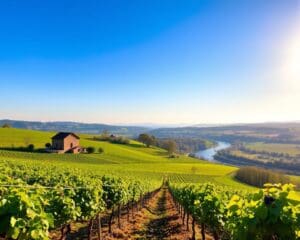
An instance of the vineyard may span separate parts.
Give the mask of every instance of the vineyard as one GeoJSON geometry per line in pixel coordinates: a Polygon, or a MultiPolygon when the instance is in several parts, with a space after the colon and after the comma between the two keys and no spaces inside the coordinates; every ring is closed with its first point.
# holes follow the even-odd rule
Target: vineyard
{"type": "MultiPolygon", "coordinates": [[[[133,141],[127,146],[89,140],[91,136],[83,136],[82,143],[85,146],[103,147],[104,154],[93,154],[63,155],[32,152],[11,151],[6,149],[0,150],[0,239],[17,239],[21,240],[34,239],[91,239],[95,240],[128,239],[205,239],[272,240],[277,239],[290,240],[299,239],[300,214],[299,193],[293,192],[293,185],[267,185],[264,191],[236,181],[232,175],[238,168],[215,164],[182,156],[171,160],[163,149],[155,148],[147,148],[133,141]]],[[[7,147],[11,145],[22,146],[22,139],[29,138],[37,146],[43,142],[47,142],[52,133],[11,129],[3,131],[0,128],[0,146],[7,147]]]]}
{"type": "MultiPolygon", "coordinates": [[[[111,225],[113,216],[117,215],[119,228],[120,226],[120,212],[122,207],[127,206],[129,215],[129,208],[134,209],[135,205],[143,204],[159,186],[151,182],[146,180],[142,182],[132,179],[118,178],[110,176],[103,176],[83,175],[75,171],[61,171],[55,168],[48,169],[19,167],[18,169],[7,162],[2,162],[0,169],[0,175],[1,183],[0,190],[1,194],[0,201],[0,216],[1,220],[0,231],[2,237],[14,239],[49,239],[49,230],[54,229],[61,229],[61,235],[60,239],[65,239],[70,229],[70,223],[77,221],[89,221],[91,226],[96,219],[100,222],[100,215],[104,213],[109,213],[109,232],[111,232],[111,225]]],[[[101,224],[98,224],[98,239],[101,239],[101,224]]]]}
{"type": "Polygon", "coordinates": [[[71,0],[0,0],[0,79],[1,84],[0,105],[0,240],[300,240],[300,0],[71,0]]]}
{"type": "Polygon", "coordinates": [[[293,190],[294,185],[288,184],[284,185],[278,184],[273,185],[269,184],[265,184],[265,189],[255,193],[249,193],[230,189],[211,184],[195,185],[176,185],[171,184],[171,192],[176,206],[181,216],[183,224],[186,223],[188,229],[191,220],[192,235],[191,239],[196,240],[195,223],[201,225],[201,239],[206,240],[206,231],[210,232],[214,240],[222,239],[245,240],[267,240],[280,239],[293,240],[300,239],[300,204],[296,204],[288,198],[289,193],[293,190]]]}
{"type": "Polygon", "coordinates": [[[108,234],[112,234],[112,225],[114,217],[115,228],[122,229],[121,215],[126,211],[127,219],[134,218],[134,212],[142,209],[150,199],[155,197],[161,186],[171,193],[173,203],[182,221],[190,235],[191,239],[205,239],[209,236],[214,239],[259,240],[286,239],[292,240],[300,239],[300,205],[289,199],[289,194],[293,189],[293,185],[266,185],[264,190],[255,193],[243,190],[238,191],[228,187],[223,187],[209,183],[203,184],[184,184],[184,179],[166,179],[162,182],[145,179],[141,181],[130,177],[100,176],[78,170],[65,170],[55,167],[44,168],[13,164],[8,161],[2,161],[0,167],[1,191],[0,204],[0,216],[1,220],[0,233],[3,238],[20,239],[50,239],[52,231],[60,232],[58,239],[66,239],[71,230],[71,226],[76,222],[86,222],[88,231],[87,239],[94,239],[93,228],[97,228],[97,239],[103,239],[101,217],[106,216],[108,227],[108,234]],[[201,238],[197,232],[197,228],[201,230],[201,238]]]}

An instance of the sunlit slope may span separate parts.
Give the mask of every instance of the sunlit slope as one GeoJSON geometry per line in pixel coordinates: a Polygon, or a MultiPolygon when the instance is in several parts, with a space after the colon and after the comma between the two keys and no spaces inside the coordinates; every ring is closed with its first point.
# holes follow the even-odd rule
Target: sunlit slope
{"type": "MultiPolygon", "coordinates": [[[[89,135],[81,135],[80,145],[84,147],[93,146],[97,150],[100,146],[105,152],[101,154],[97,153],[93,154],[65,154],[33,153],[0,149],[0,161],[10,161],[15,164],[23,164],[35,166],[58,166],[62,168],[77,168],[83,171],[88,170],[100,175],[109,174],[128,177],[133,176],[140,178],[142,180],[146,178],[155,181],[160,181],[163,177],[167,176],[174,182],[196,183],[205,182],[211,182],[216,184],[229,186],[235,189],[244,189],[249,190],[256,189],[233,179],[233,173],[238,169],[235,167],[227,166],[219,164],[215,164],[188,157],[183,155],[177,158],[169,158],[166,151],[162,149],[154,147],[148,148],[135,141],[131,141],[129,145],[114,144],[106,142],[101,142],[92,140],[93,136],[89,135]]],[[[0,128],[0,148],[23,147],[27,144],[34,144],[36,148],[44,148],[45,143],[51,142],[51,138],[56,132],[46,132],[18,129],[11,129],[0,128]]]]}
{"type": "MultiPolygon", "coordinates": [[[[12,151],[2,151],[1,155],[7,157],[12,156],[18,158],[43,160],[60,160],[80,162],[82,160],[87,162],[85,163],[93,163],[97,164],[106,163],[128,163],[161,162],[169,162],[171,161],[167,156],[166,151],[158,148],[146,148],[140,143],[133,141],[128,145],[114,144],[106,142],[101,142],[92,140],[92,135],[81,135],[80,145],[84,147],[92,146],[96,148],[96,152],[100,146],[104,150],[104,154],[82,154],[76,155],[66,154],[62,155],[39,153],[31,153],[12,151]]],[[[0,128],[0,147],[24,147],[28,144],[34,144],[36,148],[44,148],[46,143],[51,142],[51,137],[56,133],[50,132],[44,132],[19,129],[12,129],[0,128]]],[[[196,160],[183,156],[178,157],[180,158],[174,159],[171,162],[195,162],[196,160]]]]}
{"type": "MultiPolygon", "coordinates": [[[[184,156],[176,158],[169,158],[165,150],[158,148],[147,148],[137,142],[133,141],[128,145],[113,144],[106,142],[101,142],[92,140],[92,135],[81,135],[80,144],[85,147],[92,146],[97,149],[100,147],[104,149],[104,154],[58,154],[36,153],[0,150],[0,159],[6,160],[9,159],[27,163],[32,162],[35,164],[52,164],[73,167],[78,167],[84,169],[92,169],[96,172],[102,173],[106,173],[110,172],[114,174],[134,174],[142,177],[144,174],[156,176],[160,178],[166,175],[170,176],[178,181],[196,182],[201,181],[214,181],[215,178],[226,177],[236,170],[236,168],[222,165],[214,164],[184,156]]],[[[38,148],[43,148],[46,143],[51,141],[51,137],[56,133],[50,132],[45,132],[17,129],[2,129],[0,131],[0,147],[16,147],[25,146],[26,143],[32,143],[38,148]]]]}
{"type": "Polygon", "coordinates": [[[0,128],[0,147],[24,147],[28,144],[32,143],[33,144],[38,148],[44,147],[46,143],[51,141],[51,139],[50,139],[54,134],[55,133],[36,131],[19,129],[9,128],[0,128]]]}

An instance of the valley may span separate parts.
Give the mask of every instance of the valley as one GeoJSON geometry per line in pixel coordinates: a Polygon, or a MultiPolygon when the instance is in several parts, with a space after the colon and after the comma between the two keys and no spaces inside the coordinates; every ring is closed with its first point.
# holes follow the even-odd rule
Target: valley
{"type": "MultiPolygon", "coordinates": [[[[0,128],[0,189],[3,194],[3,205],[0,204],[0,217],[1,211],[13,217],[6,220],[7,230],[0,230],[0,236],[9,236],[24,239],[34,239],[20,234],[38,234],[35,239],[93,239],[97,240],[128,239],[218,239],[228,234],[233,236],[239,232],[238,228],[231,226],[229,221],[239,221],[234,216],[235,212],[231,206],[237,197],[242,201],[247,198],[251,198],[259,204],[263,204],[263,198],[270,187],[278,201],[283,201],[293,214],[297,212],[300,195],[292,185],[271,185],[263,191],[256,187],[243,183],[235,178],[237,167],[190,157],[183,154],[177,154],[174,158],[164,149],[154,146],[147,146],[135,140],[118,143],[113,141],[100,140],[93,135],[87,134],[78,134],[80,141],[80,146],[84,149],[92,148],[97,151],[74,154],[69,152],[63,154],[44,152],[45,147],[56,133],[52,132],[9,128],[0,128]],[[34,202],[40,207],[42,212],[37,211],[29,205],[23,206],[35,216],[43,220],[47,225],[34,225],[30,216],[16,215],[11,211],[13,204],[23,204],[18,199],[26,197],[29,202],[34,202]],[[211,223],[209,219],[220,214],[226,220],[223,225],[218,219],[214,219],[211,223]],[[10,222],[15,219],[25,225],[15,225],[10,222]],[[223,207],[228,212],[232,211],[232,217],[223,213],[223,207]],[[66,210],[60,213],[56,210],[62,207],[66,210]],[[200,217],[200,211],[209,215],[200,217]],[[281,193],[285,200],[278,198],[281,193]],[[28,226],[32,231],[27,231],[28,226]],[[220,224],[220,228],[214,229],[220,224]],[[45,203],[43,199],[48,199],[45,203]]],[[[252,209],[246,202],[235,203],[250,211],[259,211],[259,208],[252,209]]],[[[292,182],[296,183],[300,180],[298,176],[289,176],[292,182]]],[[[222,150],[216,146],[211,157],[217,152],[217,157],[222,150]]],[[[223,144],[226,149],[229,144],[223,144]]],[[[250,145],[254,148],[259,146],[250,145]]]]}

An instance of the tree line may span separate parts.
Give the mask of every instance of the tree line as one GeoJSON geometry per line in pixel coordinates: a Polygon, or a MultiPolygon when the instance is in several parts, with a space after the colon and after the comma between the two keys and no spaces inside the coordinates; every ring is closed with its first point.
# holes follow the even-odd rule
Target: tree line
{"type": "Polygon", "coordinates": [[[291,180],[288,176],[283,174],[279,172],[271,171],[266,169],[255,167],[241,167],[236,173],[236,174],[235,178],[245,183],[258,187],[262,187],[267,183],[280,183],[284,184],[292,182],[291,181],[291,180]]]}
{"type": "Polygon", "coordinates": [[[173,139],[165,139],[163,140],[155,138],[155,136],[144,133],[141,133],[137,139],[137,140],[145,145],[146,147],[155,146],[162,148],[166,150],[167,150],[169,156],[171,157],[175,157],[175,153],[178,151],[177,144],[173,139]]]}

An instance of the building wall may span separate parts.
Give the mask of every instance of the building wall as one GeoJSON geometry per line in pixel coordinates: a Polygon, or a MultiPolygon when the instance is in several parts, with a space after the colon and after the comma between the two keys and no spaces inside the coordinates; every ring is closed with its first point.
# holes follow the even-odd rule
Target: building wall
{"type": "Polygon", "coordinates": [[[79,147],[79,139],[78,139],[71,135],[70,135],[64,139],[64,150],[67,151],[72,148],[77,147],[79,147]]]}
{"type": "Polygon", "coordinates": [[[53,139],[52,142],[52,148],[56,149],[57,150],[64,150],[64,141],[59,139],[60,140],[56,139],[53,139]]]}
{"type": "Polygon", "coordinates": [[[81,152],[82,152],[82,148],[78,147],[77,148],[73,148],[72,151],[72,153],[77,154],[81,152]]]}

